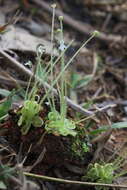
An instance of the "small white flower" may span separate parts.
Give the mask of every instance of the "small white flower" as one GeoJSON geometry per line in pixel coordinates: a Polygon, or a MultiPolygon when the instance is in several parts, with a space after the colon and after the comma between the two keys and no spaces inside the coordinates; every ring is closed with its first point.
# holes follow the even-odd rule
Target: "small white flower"
{"type": "Polygon", "coordinates": [[[36,49],[37,53],[37,56],[41,57],[46,51],[45,46],[42,44],[38,44],[37,49],[36,47],[37,51],[36,49]]]}
{"type": "Polygon", "coordinates": [[[29,60],[28,62],[24,63],[24,65],[30,67],[31,69],[32,65],[32,62],[29,60]]]}
{"type": "Polygon", "coordinates": [[[67,47],[64,43],[63,39],[62,41],[61,39],[59,49],[60,51],[64,51],[67,47]]]}

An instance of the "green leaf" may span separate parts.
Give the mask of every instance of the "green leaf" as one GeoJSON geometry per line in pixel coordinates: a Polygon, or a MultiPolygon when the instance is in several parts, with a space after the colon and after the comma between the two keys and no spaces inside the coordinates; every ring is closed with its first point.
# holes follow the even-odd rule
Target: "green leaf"
{"type": "Polygon", "coordinates": [[[71,120],[65,118],[63,119],[59,112],[55,111],[54,112],[50,112],[48,115],[48,118],[49,120],[45,127],[45,128],[48,133],[52,133],[54,134],[66,136],[69,135],[76,136],[77,132],[74,130],[76,127],[75,123],[71,120]]]}
{"type": "Polygon", "coordinates": [[[91,135],[95,135],[105,131],[112,128],[113,129],[118,129],[127,128],[127,122],[125,121],[126,122],[121,122],[113,123],[111,126],[107,125],[100,126],[100,128],[94,130],[89,133],[91,135]]]}
{"type": "MultiPolygon", "coordinates": [[[[109,184],[112,183],[113,180],[115,176],[114,173],[114,167],[112,163],[103,163],[105,164],[93,163],[95,164],[91,164],[88,166],[88,170],[86,174],[85,178],[91,180],[92,182],[103,183],[109,184]]],[[[95,189],[99,189],[101,188],[97,188],[95,189]]]]}
{"type": "Polygon", "coordinates": [[[7,99],[2,103],[0,105],[0,118],[7,114],[9,109],[11,108],[12,102],[12,95],[9,95],[7,99]]]}
{"type": "Polygon", "coordinates": [[[89,82],[93,79],[93,75],[92,74],[86,75],[86,76],[82,78],[81,75],[80,75],[76,73],[72,73],[71,78],[71,86],[73,89],[76,88],[80,88],[85,86],[88,85],[89,82]]]}
{"type": "Polygon", "coordinates": [[[34,127],[41,127],[43,125],[43,121],[41,117],[37,116],[35,116],[34,119],[33,123],[34,127]]]}
{"type": "Polygon", "coordinates": [[[23,89],[20,89],[15,92],[15,90],[12,90],[12,92],[8,90],[5,89],[2,89],[0,88],[0,95],[4,97],[7,97],[11,95],[11,92],[13,95],[12,99],[13,99],[13,101],[18,101],[21,100],[21,97],[23,97],[24,99],[25,94],[23,89]],[[18,93],[16,94],[16,93],[18,93]],[[22,96],[20,97],[20,96],[22,96]]]}
{"type": "Polygon", "coordinates": [[[37,127],[41,126],[43,122],[39,116],[38,115],[40,111],[43,108],[38,104],[39,103],[33,100],[27,100],[24,102],[24,106],[21,109],[17,114],[20,114],[20,117],[18,121],[18,126],[21,126],[21,131],[23,135],[26,135],[30,129],[31,126],[35,124],[35,127],[37,127]]]}
{"type": "Polygon", "coordinates": [[[100,129],[105,130],[110,129],[108,128],[116,129],[127,128],[127,121],[123,122],[120,122],[114,123],[110,126],[108,125],[104,125],[100,127],[100,129]]]}
{"type": "Polygon", "coordinates": [[[81,79],[81,76],[80,75],[76,73],[72,73],[71,76],[71,88],[76,88],[79,80],[81,79]]]}
{"type": "Polygon", "coordinates": [[[84,78],[79,81],[78,80],[77,87],[78,88],[80,88],[85,86],[89,84],[88,83],[92,80],[93,76],[91,73],[90,75],[86,75],[84,78]]]}
{"type": "Polygon", "coordinates": [[[94,101],[93,100],[89,100],[85,103],[83,103],[82,107],[86,109],[89,109],[92,104],[93,106],[94,101]]]}
{"type": "Polygon", "coordinates": [[[104,132],[109,129],[110,129],[109,126],[102,126],[99,128],[89,132],[90,135],[96,135],[102,133],[100,132],[104,132]]]}
{"type": "Polygon", "coordinates": [[[111,125],[111,128],[118,129],[123,128],[127,128],[127,121],[125,122],[118,122],[111,125]]]}
{"type": "Polygon", "coordinates": [[[9,96],[10,95],[10,91],[5,89],[1,89],[0,87],[0,95],[4,96],[5,97],[9,96]]]}
{"type": "Polygon", "coordinates": [[[46,75],[46,71],[42,66],[41,64],[37,64],[36,72],[36,76],[39,78],[44,80],[46,75]]]}
{"type": "Polygon", "coordinates": [[[18,121],[18,126],[21,126],[23,122],[23,116],[21,115],[18,121]]]}
{"type": "Polygon", "coordinates": [[[4,189],[2,190],[7,189],[7,187],[3,181],[0,181],[0,189],[4,189]]]}

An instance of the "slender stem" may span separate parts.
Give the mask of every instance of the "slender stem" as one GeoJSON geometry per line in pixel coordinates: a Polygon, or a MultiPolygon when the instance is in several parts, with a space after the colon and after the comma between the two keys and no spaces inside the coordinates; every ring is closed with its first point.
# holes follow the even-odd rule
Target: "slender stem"
{"type": "MultiPolygon", "coordinates": [[[[65,94],[65,90],[66,86],[65,81],[65,72],[62,72],[61,79],[61,83],[60,98],[60,106],[61,110],[60,110],[62,119],[64,122],[64,120],[66,116],[66,107],[65,94]]],[[[60,30],[61,28],[60,33],[61,37],[60,41],[64,47],[64,42],[63,27],[63,17],[59,17],[60,23],[60,30]]],[[[61,57],[61,70],[63,70],[65,66],[64,53],[61,57]]]]}
{"type": "Polygon", "coordinates": [[[7,114],[5,115],[1,117],[0,116],[0,121],[4,120],[4,119],[10,115],[7,114]]]}
{"type": "MultiPolygon", "coordinates": [[[[37,90],[37,86],[38,80],[35,80],[34,85],[32,88],[31,92],[29,94],[28,99],[33,100],[35,99],[36,92],[37,90]]],[[[38,71],[41,64],[41,57],[37,52],[37,60],[36,67],[34,73],[35,76],[38,75],[38,71]]],[[[30,84],[32,79],[32,75],[31,77],[30,79],[29,83],[30,81],[29,86],[30,84]]],[[[29,91],[29,88],[28,89],[29,91]]],[[[28,93],[28,92],[27,91],[27,93],[28,93]]]]}
{"type": "MultiPolygon", "coordinates": [[[[53,5],[52,8],[53,8],[52,23],[51,38],[51,58],[50,62],[51,74],[50,72],[51,76],[51,81],[55,80],[53,78],[53,62],[54,48],[53,42],[54,40],[54,30],[55,16],[55,5],[53,5]]],[[[51,92],[51,96],[52,104],[51,109],[53,109],[54,111],[55,107],[54,96],[53,92],[51,92]]]]}
{"type": "MultiPolygon", "coordinates": [[[[35,76],[34,76],[33,72],[29,70],[21,64],[16,60],[9,55],[0,48],[0,56],[1,56],[5,59],[8,66],[14,68],[17,72],[21,72],[22,70],[22,72],[26,77],[30,77],[32,75],[33,78],[36,78],[36,80],[40,81],[41,85],[45,86],[47,89],[51,89],[48,93],[50,93],[50,91],[54,91],[53,92],[57,97],[58,95],[57,90],[52,87],[52,90],[51,87],[47,82],[41,80],[39,77],[35,76]]],[[[91,111],[89,111],[83,108],[79,105],[73,102],[73,101],[66,97],[67,104],[76,111],[77,111],[85,115],[90,115],[94,113],[91,111]]],[[[43,102],[44,101],[46,97],[43,99],[42,100],[42,104],[43,102]]]]}
{"type": "MultiPolygon", "coordinates": [[[[54,64],[57,64],[59,60],[60,60],[63,55],[72,44],[73,43],[73,39],[68,45],[67,47],[60,55],[56,60],[55,62],[54,60],[53,67],[56,65],[54,64]]],[[[50,91],[52,91],[53,87],[57,82],[57,80],[55,84],[50,86],[49,90],[46,90],[46,92],[45,96],[41,99],[40,104],[42,104],[45,99],[49,96],[50,91]]],[[[51,69],[50,67],[48,71],[44,73],[44,78],[46,78],[51,70],[51,69]]],[[[41,80],[42,83],[46,82],[45,81],[40,79],[39,77],[38,80],[41,80]]],[[[53,81],[52,82],[53,84],[53,81]]],[[[45,85],[44,84],[44,86],[45,86],[45,85]]]]}
{"type": "Polygon", "coordinates": [[[38,175],[33,173],[25,172],[23,172],[23,174],[30,177],[39,178],[43,180],[49,181],[53,181],[61,183],[76,184],[88,186],[97,186],[104,187],[108,187],[112,188],[112,187],[116,188],[114,187],[119,188],[126,188],[127,190],[127,186],[125,185],[110,184],[98,183],[85,182],[79,181],[75,181],[62,179],[60,178],[50,177],[42,175],[38,175]]]}
{"type": "Polygon", "coordinates": [[[91,114],[91,115],[76,122],[76,124],[80,123],[93,117],[97,114],[96,113],[104,111],[104,110],[112,107],[112,105],[107,105],[99,109],[92,113],[91,114]]]}
{"type": "Polygon", "coordinates": [[[37,141],[37,145],[41,145],[45,136],[47,133],[47,131],[45,131],[42,135],[38,142],[37,141]]]}
{"type": "Polygon", "coordinates": [[[28,94],[30,86],[33,76],[31,75],[29,80],[28,83],[25,94],[25,102],[28,98],[28,94]]]}
{"type": "MultiPolygon", "coordinates": [[[[51,87],[48,91],[48,94],[51,90],[52,91],[53,86],[57,83],[62,74],[67,68],[73,60],[78,54],[82,48],[86,46],[89,42],[90,41],[97,35],[94,33],[93,33],[91,37],[86,41],[83,43],[83,44],[71,58],[67,63],[63,69],[62,71],[61,69],[61,71],[54,81],[52,82],[51,87]]],[[[42,98],[41,102],[43,102],[47,96],[47,94],[42,98]]]]}
{"type": "MultiPolygon", "coordinates": [[[[58,57],[52,64],[53,68],[54,67],[65,53],[72,44],[73,43],[73,39],[68,45],[66,49],[63,51],[62,52],[58,57]]],[[[45,72],[47,69],[47,73],[46,71],[45,73],[47,77],[50,72],[51,72],[51,68],[49,64],[45,69],[45,72]],[[48,68],[49,66],[49,70],[48,68]]]]}

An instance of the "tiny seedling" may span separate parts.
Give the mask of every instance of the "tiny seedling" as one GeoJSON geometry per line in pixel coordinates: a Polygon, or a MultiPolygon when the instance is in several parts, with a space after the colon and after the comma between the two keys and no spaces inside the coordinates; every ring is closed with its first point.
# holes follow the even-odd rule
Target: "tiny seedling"
{"type": "MultiPolygon", "coordinates": [[[[64,50],[67,48],[64,42],[63,33],[63,17],[61,16],[59,17],[60,23],[60,27],[59,31],[60,35],[60,41],[59,49],[61,61],[60,60],[61,66],[61,70],[59,74],[54,79],[53,76],[53,53],[51,56],[51,81],[52,79],[51,87],[47,92],[46,94],[50,94],[48,93],[51,92],[51,99],[50,103],[51,111],[48,115],[48,121],[45,126],[45,128],[50,134],[51,132],[54,134],[66,136],[64,135],[72,135],[74,136],[78,133],[74,130],[76,127],[76,126],[75,122],[71,121],[72,120],[66,118],[67,113],[67,109],[66,96],[67,91],[65,77],[66,79],[65,72],[65,71],[70,64],[79,52],[91,39],[97,35],[98,35],[98,32],[96,30],[92,35],[79,49],[70,59],[65,65],[64,50]],[[55,86],[53,85],[57,85],[57,90],[59,95],[60,103],[60,112],[57,111],[54,101],[54,95],[52,92],[52,88],[55,86]],[[58,80],[60,79],[60,85],[58,81],[58,80]]],[[[51,38],[52,46],[53,48],[53,44],[54,18],[54,13],[55,7],[53,7],[52,33],[51,38]]],[[[45,96],[44,98],[40,101],[44,100],[45,96]]]]}
{"type": "Polygon", "coordinates": [[[89,136],[87,134],[86,127],[80,127],[80,125],[77,129],[77,133],[76,137],[73,138],[72,136],[71,141],[70,151],[73,157],[75,157],[79,159],[83,160],[85,155],[86,155],[86,153],[90,152],[90,149],[92,145],[90,143],[89,136]]]}
{"type": "Polygon", "coordinates": [[[75,139],[74,140],[74,141],[71,146],[71,149],[72,155],[81,159],[85,159],[84,158],[85,153],[89,152],[90,149],[86,142],[84,142],[78,138],[77,138],[75,139]]]}
{"type": "MultiPolygon", "coordinates": [[[[88,168],[88,171],[85,177],[85,179],[89,180],[93,182],[101,183],[110,184],[113,182],[114,176],[114,171],[115,169],[113,164],[112,163],[108,163],[104,164],[94,163],[96,164],[90,164],[88,168]]],[[[97,190],[107,190],[110,188],[104,187],[96,187],[97,190]]]]}
{"type": "Polygon", "coordinates": [[[111,183],[113,182],[114,174],[114,169],[115,169],[112,163],[101,164],[95,163],[96,164],[91,164],[89,165],[87,175],[86,173],[87,178],[93,180],[91,181],[96,181],[98,183],[111,183]]]}
{"type": "Polygon", "coordinates": [[[41,127],[43,123],[43,119],[42,121],[41,117],[39,117],[39,113],[42,108],[41,107],[37,102],[37,101],[30,100],[26,100],[24,103],[23,107],[21,109],[18,113],[21,114],[21,115],[18,121],[18,125],[21,126],[22,126],[21,131],[23,135],[26,135],[28,132],[31,126],[32,125],[36,127],[41,127]]]}
{"type": "Polygon", "coordinates": [[[54,61],[54,48],[53,44],[54,36],[54,30],[55,10],[55,5],[52,6],[53,10],[52,26],[51,39],[51,45],[52,49],[51,54],[51,58],[50,63],[46,69],[42,70],[42,75],[41,72],[41,67],[42,59],[41,59],[43,51],[38,48],[37,55],[37,68],[35,74],[35,78],[36,78],[34,86],[29,94],[29,97],[28,94],[31,78],[28,87],[26,91],[26,96],[24,104],[20,111],[17,113],[20,113],[20,117],[18,123],[19,126],[21,126],[21,130],[22,134],[26,135],[32,125],[39,126],[41,126],[43,122],[41,118],[39,117],[39,113],[41,110],[45,99],[47,99],[50,106],[51,111],[48,115],[48,121],[46,121],[45,128],[48,133],[51,133],[64,136],[69,135],[75,136],[77,134],[75,130],[76,126],[76,124],[71,120],[66,118],[67,113],[66,92],[67,91],[65,79],[65,71],[70,64],[79,52],[94,36],[98,35],[99,34],[95,31],[90,38],[86,41],[66,64],[65,65],[65,60],[64,56],[65,52],[68,47],[64,44],[63,33],[63,22],[62,24],[63,17],[61,16],[59,17],[60,23],[60,44],[59,49],[60,55],[58,59],[57,58],[58,61],[54,61]],[[39,103],[35,101],[35,97],[37,93],[37,84],[39,83],[44,84],[46,82],[49,82],[49,77],[51,80],[51,84],[49,89],[48,89],[43,85],[43,86],[45,90],[45,94],[41,99],[39,103]],[[52,90],[55,84],[56,85],[60,101],[60,110],[58,113],[58,111],[55,104],[54,95],[52,91],[52,90]],[[60,60],[61,65],[61,69],[59,75],[54,77],[54,65],[60,60]]]}
{"type": "MultiPolygon", "coordinates": [[[[66,86],[65,77],[65,73],[63,70],[65,67],[64,58],[64,54],[63,52],[66,48],[63,37],[63,25],[62,23],[63,17],[60,16],[59,18],[60,22],[60,26],[61,28],[59,29],[60,39],[60,43],[59,50],[61,55],[62,53],[61,60],[61,72],[60,83],[60,87],[57,80],[57,89],[59,93],[60,103],[60,114],[56,109],[56,107],[54,101],[54,96],[52,92],[51,95],[51,112],[49,112],[48,117],[48,121],[45,126],[45,128],[48,133],[52,133],[56,135],[61,135],[65,136],[70,135],[74,136],[77,134],[75,130],[76,126],[74,122],[71,120],[66,118],[67,107],[65,98],[66,94],[66,86]]],[[[53,18],[52,29],[52,33],[51,37],[52,41],[51,42],[53,43],[54,19],[54,14],[55,6],[53,9],[53,18]]],[[[51,78],[53,82],[53,55],[51,55],[51,78]]],[[[53,45],[52,46],[53,48],[53,45]]]]}
{"type": "MultiPolygon", "coordinates": [[[[34,85],[30,92],[31,93],[28,93],[31,81],[32,78],[30,78],[28,86],[26,91],[24,103],[22,108],[18,111],[18,115],[20,115],[18,122],[18,126],[22,127],[21,128],[21,133],[24,135],[26,135],[29,131],[32,125],[36,127],[41,127],[43,125],[43,121],[41,117],[39,115],[40,111],[43,109],[41,105],[38,101],[35,100],[35,98],[37,95],[38,82],[36,79],[34,85]]],[[[41,66],[41,57],[44,51],[43,47],[42,46],[38,46],[37,53],[37,65],[36,69],[35,74],[36,75],[38,76],[40,72],[41,66]]]]}
{"type": "Polygon", "coordinates": [[[66,118],[62,119],[60,113],[56,111],[52,112],[49,112],[48,117],[48,121],[45,127],[46,131],[49,133],[51,133],[55,135],[60,135],[65,136],[70,135],[75,136],[77,134],[75,130],[74,130],[76,127],[74,122],[73,121],[66,118]]]}
{"type": "MultiPolygon", "coordinates": [[[[127,172],[127,171],[121,171],[120,169],[124,166],[125,162],[125,159],[119,156],[119,157],[114,160],[114,162],[110,163],[99,163],[89,164],[87,171],[85,176],[82,177],[83,180],[87,180],[93,182],[106,184],[110,184],[119,177],[125,175],[127,172]]],[[[111,188],[107,187],[96,187],[96,190],[108,190],[111,188]]]]}

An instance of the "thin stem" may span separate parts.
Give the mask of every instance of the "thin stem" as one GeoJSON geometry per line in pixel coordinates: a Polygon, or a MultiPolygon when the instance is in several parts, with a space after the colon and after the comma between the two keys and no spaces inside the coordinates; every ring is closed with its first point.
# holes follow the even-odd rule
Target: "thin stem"
{"type": "Polygon", "coordinates": [[[28,82],[27,88],[25,94],[25,102],[28,98],[28,94],[30,86],[33,76],[31,75],[28,82]]]}
{"type": "Polygon", "coordinates": [[[38,142],[37,141],[37,145],[41,145],[45,136],[47,133],[47,131],[45,131],[42,135],[38,142]]]}
{"type": "MultiPolygon", "coordinates": [[[[28,99],[33,100],[35,99],[35,97],[37,90],[37,86],[38,80],[35,80],[34,85],[30,93],[29,94],[28,99]]],[[[37,52],[37,63],[36,68],[34,74],[35,76],[38,75],[38,71],[41,64],[41,57],[37,52]]],[[[30,85],[32,79],[32,75],[31,78],[29,85],[30,85]]],[[[28,89],[29,91],[29,88],[28,89]]],[[[27,91],[27,93],[28,93],[28,92],[27,91]]]]}
{"type": "Polygon", "coordinates": [[[80,123],[93,117],[97,114],[96,113],[104,111],[104,110],[112,107],[112,105],[107,105],[99,109],[94,112],[92,112],[94,113],[89,116],[80,120],[76,122],[76,124],[80,123]]]}
{"type": "MultiPolygon", "coordinates": [[[[73,42],[73,40],[68,44],[67,48],[64,51],[62,51],[62,53],[59,55],[58,58],[52,63],[53,68],[58,62],[72,44],[73,42]]],[[[47,75],[51,72],[51,68],[50,65],[49,65],[45,68],[45,72],[46,70],[48,71],[46,72],[47,75]],[[48,67],[50,67],[49,70],[48,67]],[[47,69],[48,69],[48,70],[47,69]]]]}
{"type": "MultiPolygon", "coordinates": [[[[65,93],[66,84],[65,81],[65,72],[62,72],[61,79],[61,83],[60,98],[60,110],[62,119],[64,122],[64,120],[66,116],[66,108],[65,93]]],[[[59,17],[60,23],[60,30],[61,28],[60,33],[61,37],[60,41],[64,47],[64,41],[63,28],[63,24],[62,20],[63,22],[63,17],[59,17]]],[[[61,57],[61,70],[63,70],[65,66],[64,53],[61,57]]]]}
{"type": "Polygon", "coordinates": [[[50,177],[42,175],[38,175],[33,173],[25,172],[22,173],[27,176],[36,178],[48,181],[53,181],[61,183],[76,184],[88,186],[94,186],[107,187],[114,188],[112,187],[116,188],[114,187],[119,188],[123,188],[127,189],[127,186],[125,185],[110,184],[98,183],[85,182],[79,181],[75,181],[62,179],[60,178],[50,177]]]}
{"type": "MultiPolygon", "coordinates": [[[[54,61],[54,63],[53,63],[53,68],[55,66],[55,64],[57,64],[58,61],[60,60],[64,53],[66,52],[68,48],[69,48],[72,44],[73,43],[73,40],[68,44],[67,48],[60,55],[56,60],[56,61],[54,61]]],[[[41,105],[43,102],[49,96],[50,91],[52,91],[53,87],[58,82],[56,81],[56,83],[54,85],[51,85],[51,86],[49,90],[46,90],[46,93],[45,95],[40,102],[41,105]],[[51,90],[50,89],[51,89],[51,90]]],[[[47,72],[45,72],[45,74],[44,74],[44,78],[48,76],[49,72],[51,71],[51,68],[49,68],[49,70],[47,72]]],[[[38,80],[41,80],[42,83],[46,82],[44,80],[42,80],[39,77],[38,80]]]]}
{"type": "MultiPolygon", "coordinates": [[[[53,42],[54,40],[54,30],[55,16],[55,9],[56,5],[54,5],[56,4],[52,5],[53,11],[52,19],[52,23],[51,38],[51,58],[50,62],[51,74],[50,72],[51,76],[51,81],[55,80],[53,78],[53,62],[54,48],[53,42]]],[[[51,109],[53,109],[54,111],[55,107],[54,96],[53,92],[51,92],[51,95],[52,99],[51,97],[52,103],[51,109]]]]}
{"type": "MultiPolygon", "coordinates": [[[[90,42],[92,38],[93,39],[96,35],[94,32],[91,37],[86,41],[83,43],[83,44],[71,58],[68,62],[63,69],[62,71],[61,69],[61,71],[54,81],[54,83],[53,81],[51,87],[48,91],[48,94],[51,90],[52,91],[53,86],[57,83],[62,74],[67,68],[73,60],[78,54],[82,48],[86,46],[89,42],[89,40],[90,42]]],[[[43,102],[47,96],[47,94],[42,98],[41,102],[43,102]]]]}

